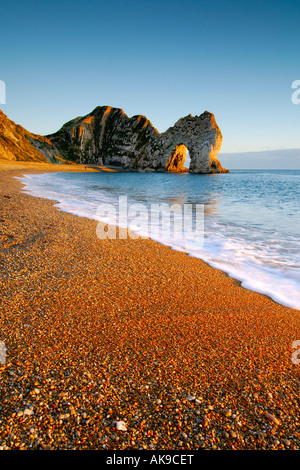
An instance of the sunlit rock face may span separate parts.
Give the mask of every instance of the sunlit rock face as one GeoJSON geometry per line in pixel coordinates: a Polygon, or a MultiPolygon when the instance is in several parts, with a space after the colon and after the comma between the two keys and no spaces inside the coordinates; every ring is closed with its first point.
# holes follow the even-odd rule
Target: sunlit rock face
{"type": "Polygon", "coordinates": [[[48,147],[51,149],[51,144],[42,136],[32,134],[21,126],[12,121],[0,110],[0,158],[5,160],[16,161],[28,161],[47,162],[45,155],[41,149],[48,147]]]}
{"type": "Polygon", "coordinates": [[[189,170],[184,165],[184,164],[186,160],[187,149],[185,145],[181,144],[176,146],[174,152],[172,153],[171,154],[169,159],[166,165],[166,171],[171,172],[188,172],[189,170]]]}
{"type": "Polygon", "coordinates": [[[118,166],[130,171],[165,171],[180,172],[187,171],[184,167],[187,148],[191,159],[189,171],[193,173],[214,173],[227,172],[221,165],[217,158],[222,142],[222,135],[213,114],[206,112],[199,116],[187,116],[177,121],[175,125],[165,132],[160,134],[145,116],[137,115],[129,118],[122,109],[105,106],[96,108],[93,112],[86,116],[76,118],[65,124],[57,133],[47,136],[53,147],[60,157],[83,163],[93,163],[111,166],[118,166]]]}

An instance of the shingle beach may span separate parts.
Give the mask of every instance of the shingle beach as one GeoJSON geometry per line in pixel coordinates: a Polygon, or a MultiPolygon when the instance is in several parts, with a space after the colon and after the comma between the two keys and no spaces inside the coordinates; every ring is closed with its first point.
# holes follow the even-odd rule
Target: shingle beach
{"type": "Polygon", "coordinates": [[[0,266],[1,271],[0,340],[6,348],[5,363],[0,365],[0,449],[96,450],[127,449],[213,449],[229,450],[300,449],[300,365],[292,361],[292,343],[300,338],[300,311],[285,307],[264,296],[240,287],[238,282],[201,261],[148,239],[100,240],[96,234],[97,222],[59,211],[54,201],[31,196],[21,191],[23,185],[12,176],[21,176],[24,172],[69,171],[68,167],[54,168],[50,165],[1,163],[0,168],[0,266]]]}

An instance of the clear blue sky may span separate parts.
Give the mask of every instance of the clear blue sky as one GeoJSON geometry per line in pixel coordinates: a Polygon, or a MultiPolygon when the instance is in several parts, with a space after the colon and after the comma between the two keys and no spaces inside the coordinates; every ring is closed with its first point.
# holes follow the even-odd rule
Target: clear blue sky
{"type": "Polygon", "coordinates": [[[58,130],[64,122],[90,112],[98,105],[108,105],[122,108],[130,116],[137,114],[145,114],[161,133],[186,114],[198,115],[207,110],[214,113],[224,137],[222,153],[261,151],[286,148],[300,148],[300,106],[292,103],[292,82],[300,78],[300,1],[267,0],[263,1],[176,0],[126,1],[117,0],[101,1],[64,0],[60,1],[21,1],[1,0],[1,41],[0,80],[5,80],[7,92],[6,103],[0,107],[9,118],[35,133],[46,134],[58,130]]]}

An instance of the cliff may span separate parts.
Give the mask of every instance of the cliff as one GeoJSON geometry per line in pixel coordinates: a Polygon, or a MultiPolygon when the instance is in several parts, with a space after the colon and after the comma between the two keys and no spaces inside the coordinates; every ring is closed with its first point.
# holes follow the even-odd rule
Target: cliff
{"type": "Polygon", "coordinates": [[[118,166],[130,171],[159,171],[182,172],[188,171],[184,166],[186,154],[188,148],[191,161],[189,171],[193,173],[214,173],[227,172],[221,165],[217,157],[222,144],[222,135],[213,115],[207,111],[200,115],[194,117],[190,115],[180,119],[164,133],[159,133],[145,116],[137,115],[129,118],[122,109],[105,106],[98,106],[91,113],[83,117],[78,117],[64,124],[60,130],[53,134],[42,136],[30,133],[20,126],[11,121],[0,111],[0,158],[12,160],[53,161],[61,160],[87,164],[97,164],[111,166],[118,166]]]}
{"type": "Polygon", "coordinates": [[[59,154],[64,158],[83,163],[90,163],[114,166],[119,166],[127,170],[138,171],[166,171],[179,172],[186,171],[184,164],[188,148],[191,161],[189,172],[194,173],[206,173],[227,172],[218,161],[217,156],[222,144],[222,134],[216,122],[214,115],[206,111],[199,116],[187,116],[181,119],[172,127],[165,132],[160,134],[145,116],[137,115],[129,118],[122,109],[104,106],[95,108],[89,115],[76,118],[63,125],[59,132],[46,136],[59,154]]]}
{"type": "Polygon", "coordinates": [[[21,126],[16,124],[12,121],[0,110],[0,158],[3,159],[13,161],[30,161],[45,162],[48,160],[45,156],[38,148],[51,148],[51,143],[45,137],[36,135],[29,132],[21,126]]]}

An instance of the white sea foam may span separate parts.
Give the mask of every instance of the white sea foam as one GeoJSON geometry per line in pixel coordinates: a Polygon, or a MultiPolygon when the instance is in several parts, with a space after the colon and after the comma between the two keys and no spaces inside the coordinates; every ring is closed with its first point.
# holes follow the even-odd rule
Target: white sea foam
{"type": "MultiPolygon", "coordinates": [[[[144,224],[136,224],[135,217],[117,224],[124,228],[129,228],[141,236],[149,236],[154,240],[169,246],[175,250],[186,252],[191,256],[200,258],[210,265],[225,272],[230,276],[240,281],[243,287],[271,297],[275,301],[290,308],[300,309],[300,239],[294,233],[290,235],[285,232],[275,231],[258,223],[249,228],[246,224],[237,225],[220,218],[209,215],[205,218],[204,245],[195,239],[192,225],[185,225],[185,230],[182,237],[161,237],[161,223],[151,225],[151,232],[149,232],[148,220],[144,219],[144,224]]],[[[46,174],[44,175],[26,175],[20,179],[24,185],[24,191],[32,195],[57,201],[56,206],[61,210],[79,216],[97,220],[97,209],[100,203],[109,203],[117,207],[119,192],[114,190],[114,185],[101,187],[83,183],[80,175],[63,181],[61,174],[46,174]]],[[[109,224],[116,224],[116,219],[108,215],[104,221],[109,224]]],[[[143,203],[149,203],[149,196],[144,198],[143,203]]],[[[141,202],[141,195],[139,199],[132,199],[133,202],[141,202]]],[[[272,220],[269,212],[268,219],[272,220]]]]}

